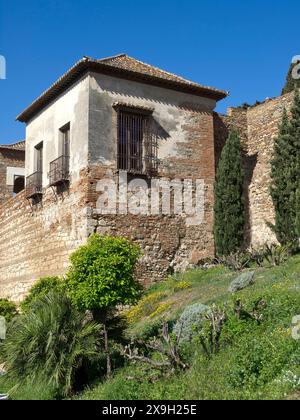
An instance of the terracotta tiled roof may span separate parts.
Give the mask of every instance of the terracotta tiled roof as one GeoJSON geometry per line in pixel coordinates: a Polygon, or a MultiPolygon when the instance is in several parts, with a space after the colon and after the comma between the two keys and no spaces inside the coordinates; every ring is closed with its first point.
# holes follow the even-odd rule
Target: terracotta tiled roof
{"type": "Polygon", "coordinates": [[[21,141],[11,144],[0,145],[1,150],[2,149],[5,149],[21,151],[25,151],[25,141],[21,141]]]}
{"type": "Polygon", "coordinates": [[[129,56],[125,54],[121,54],[116,56],[103,59],[97,61],[100,63],[104,63],[113,67],[134,72],[159,78],[163,80],[186,84],[187,86],[191,86],[209,89],[216,92],[221,92],[225,94],[225,96],[229,93],[224,91],[210,87],[198,84],[174,74],[166,71],[145,63],[129,56]]]}
{"type": "Polygon", "coordinates": [[[198,84],[135,59],[125,54],[115,56],[102,59],[94,59],[89,57],[85,57],[79,61],[38,98],[24,111],[16,119],[24,123],[28,121],[42,109],[50,103],[62,92],[74,83],[84,74],[89,71],[105,74],[136,81],[157,86],[162,86],[166,88],[192,94],[199,96],[211,98],[215,100],[220,100],[224,98],[228,95],[227,91],[221,90],[198,84]]]}

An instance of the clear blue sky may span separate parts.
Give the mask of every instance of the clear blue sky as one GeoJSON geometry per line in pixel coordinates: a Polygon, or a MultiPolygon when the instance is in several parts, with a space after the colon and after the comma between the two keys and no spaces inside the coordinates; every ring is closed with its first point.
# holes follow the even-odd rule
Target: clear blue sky
{"type": "Polygon", "coordinates": [[[0,144],[25,138],[25,126],[15,121],[15,116],[22,110],[76,61],[84,55],[99,58],[125,52],[144,61],[201,83],[232,91],[230,98],[220,103],[218,109],[224,113],[226,108],[246,102],[252,103],[279,94],[292,56],[300,54],[299,32],[300,0],[226,0],[154,0],[150,1],[122,0],[50,0],[0,0],[0,54],[7,58],[7,80],[0,80],[0,144]]]}

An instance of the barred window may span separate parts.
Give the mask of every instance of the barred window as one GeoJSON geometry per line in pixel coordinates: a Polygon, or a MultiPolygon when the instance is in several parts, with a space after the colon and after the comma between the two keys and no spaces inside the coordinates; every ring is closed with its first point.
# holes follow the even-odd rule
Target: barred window
{"type": "Polygon", "coordinates": [[[131,110],[119,108],[118,111],[118,169],[138,174],[153,174],[157,169],[157,137],[154,132],[153,125],[152,113],[146,112],[132,112],[131,110]]]}

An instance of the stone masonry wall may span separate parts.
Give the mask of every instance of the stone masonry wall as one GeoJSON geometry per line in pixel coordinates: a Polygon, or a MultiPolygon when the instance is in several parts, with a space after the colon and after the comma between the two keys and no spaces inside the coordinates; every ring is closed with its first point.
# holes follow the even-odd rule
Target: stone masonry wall
{"type": "Polygon", "coordinates": [[[227,116],[215,115],[215,140],[218,159],[230,128],[236,128],[240,131],[244,154],[243,158],[245,174],[244,196],[246,213],[245,247],[253,246],[258,247],[267,242],[272,243],[277,240],[268,226],[268,223],[274,223],[274,207],[269,193],[270,181],[270,161],[273,150],[273,143],[274,139],[278,133],[278,128],[281,120],[284,107],[289,110],[293,101],[293,94],[289,94],[273,99],[267,100],[261,104],[247,109],[237,108],[230,108],[227,116]]]}
{"type": "Polygon", "coordinates": [[[7,167],[20,167],[20,168],[24,167],[25,157],[25,152],[20,150],[0,149],[0,205],[10,198],[12,197],[13,190],[13,186],[7,186],[7,167]]]}
{"type": "Polygon", "coordinates": [[[84,182],[86,178],[83,173],[83,180],[74,185],[70,191],[57,196],[51,188],[45,191],[42,203],[32,206],[24,197],[23,191],[0,207],[0,297],[7,297],[15,301],[20,301],[35,281],[39,278],[44,276],[61,275],[65,273],[69,264],[68,259],[70,253],[86,240],[87,234],[87,211],[85,199],[86,189],[84,182]]]}
{"type": "Polygon", "coordinates": [[[269,193],[270,181],[270,161],[273,151],[273,141],[278,133],[278,128],[281,120],[284,107],[290,109],[293,99],[293,94],[288,94],[269,101],[249,109],[247,114],[248,120],[248,158],[251,163],[248,174],[248,182],[249,188],[248,192],[250,209],[249,220],[251,240],[251,244],[256,247],[266,242],[275,242],[275,237],[266,222],[274,223],[274,207],[269,193]]]}

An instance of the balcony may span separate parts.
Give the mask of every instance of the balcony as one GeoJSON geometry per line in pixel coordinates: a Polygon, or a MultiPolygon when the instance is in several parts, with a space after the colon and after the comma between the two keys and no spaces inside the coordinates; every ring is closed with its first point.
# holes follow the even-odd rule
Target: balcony
{"type": "Polygon", "coordinates": [[[42,189],[42,172],[38,171],[27,177],[26,180],[25,194],[27,199],[34,198],[35,198],[42,195],[43,194],[42,189]]]}
{"type": "Polygon", "coordinates": [[[49,180],[49,184],[52,188],[52,186],[57,186],[61,184],[64,184],[69,182],[70,175],[69,174],[69,157],[63,155],[58,158],[50,163],[49,180]]]}

